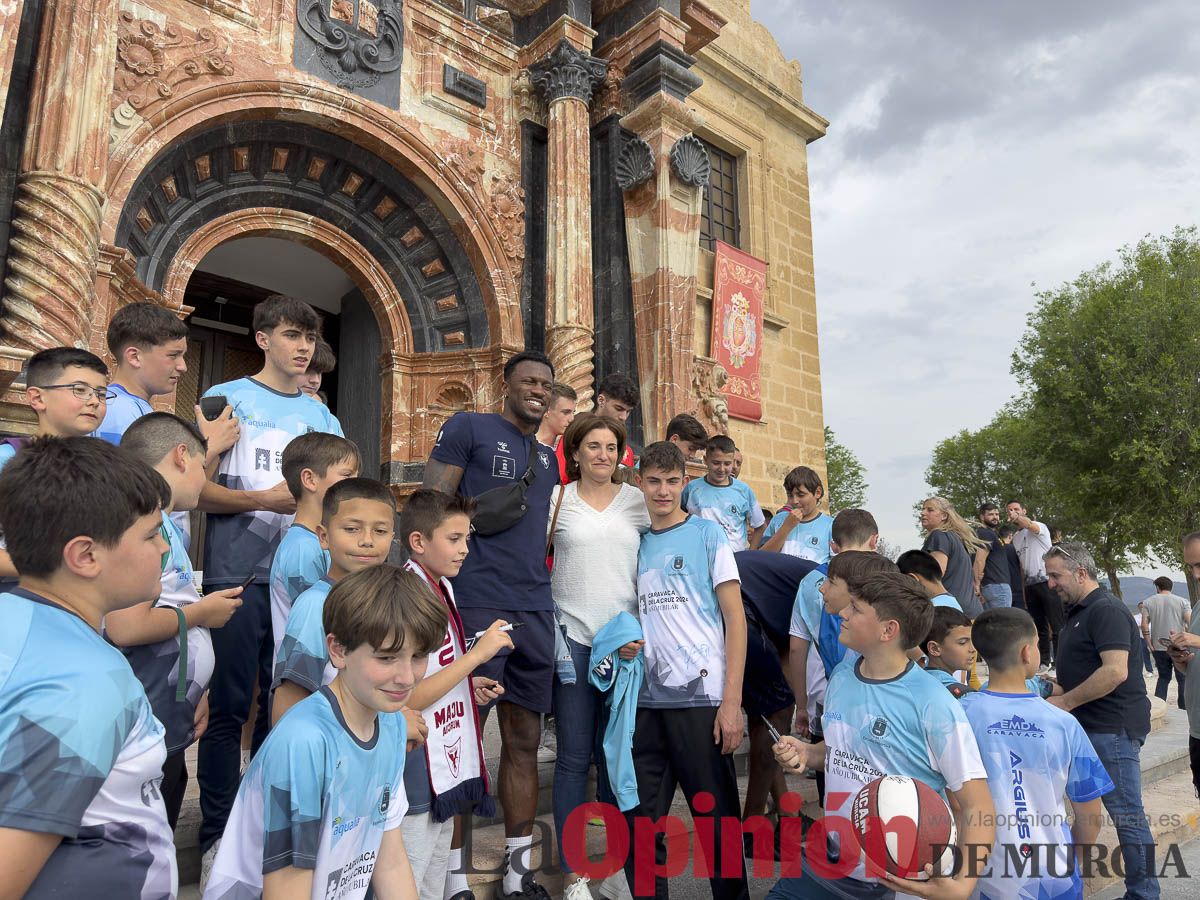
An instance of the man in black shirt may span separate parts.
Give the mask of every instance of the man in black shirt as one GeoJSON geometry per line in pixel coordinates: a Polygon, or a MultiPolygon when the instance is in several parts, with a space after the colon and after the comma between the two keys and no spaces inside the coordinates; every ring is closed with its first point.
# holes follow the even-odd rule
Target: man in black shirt
{"type": "Polygon", "coordinates": [[[996,504],[984,503],[979,508],[979,515],[982,526],[976,529],[976,533],[986,546],[976,552],[974,568],[976,592],[983,598],[985,609],[998,608],[1013,606],[1013,600],[1008,559],[995,531],[1000,525],[1000,513],[996,504]]]}
{"type": "Polygon", "coordinates": [[[1150,704],[1140,666],[1141,638],[1137,624],[1122,602],[1098,584],[1098,570],[1090,552],[1080,542],[1066,542],[1051,548],[1044,556],[1048,585],[1066,605],[1066,620],[1060,633],[1056,662],[1058,680],[1065,693],[1049,698],[1051,703],[1076,715],[1116,787],[1102,799],[1116,828],[1125,865],[1126,897],[1147,900],[1160,897],[1153,859],[1154,842],[1144,813],[1141,785],[1140,750],[1150,729],[1150,704]]]}

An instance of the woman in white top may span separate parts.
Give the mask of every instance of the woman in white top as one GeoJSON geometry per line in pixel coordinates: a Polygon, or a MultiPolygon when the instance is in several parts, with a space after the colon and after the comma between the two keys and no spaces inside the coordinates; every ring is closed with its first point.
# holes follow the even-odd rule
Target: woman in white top
{"type": "MultiPolygon", "coordinates": [[[[596,760],[599,799],[612,801],[599,748],[605,717],[604,696],[588,683],[590,647],[596,632],[622,611],[637,615],[637,561],[641,535],[649,529],[649,517],[641,490],[613,480],[627,443],[624,426],[613,417],[588,414],[577,418],[563,437],[569,483],[554,495],[548,526],[554,547],[552,578],[553,594],[575,665],[576,684],[554,683],[553,710],[557,724],[557,749],[553,793],[554,816],[561,858],[563,829],[568,815],[585,801],[586,782],[591,761],[596,760]]],[[[565,900],[590,900],[586,879],[574,874],[564,858],[565,900]]],[[[643,642],[634,642],[621,649],[622,656],[633,658],[643,642]]]]}

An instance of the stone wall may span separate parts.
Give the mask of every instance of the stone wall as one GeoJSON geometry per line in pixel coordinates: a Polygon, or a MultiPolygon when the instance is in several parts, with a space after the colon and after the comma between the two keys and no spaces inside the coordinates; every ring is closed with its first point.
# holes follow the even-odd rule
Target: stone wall
{"type": "MultiPolygon", "coordinates": [[[[704,82],[689,99],[702,119],[697,135],[723,150],[740,156],[741,248],[768,262],[763,366],[764,420],[760,424],[730,419],[731,435],[747,457],[742,475],[764,506],[777,507],[786,501],[781,482],[786,472],[796,465],[809,465],[824,474],[823,421],[806,143],[822,136],[828,123],[803,105],[800,65],[785,59],[768,31],[750,18],[748,3],[729,0],[711,6],[729,19],[714,42],[700,51],[695,69],[704,82]]],[[[702,358],[710,353],[713,254],[702,249],[698,263],[695,351],[702,358]]]]}

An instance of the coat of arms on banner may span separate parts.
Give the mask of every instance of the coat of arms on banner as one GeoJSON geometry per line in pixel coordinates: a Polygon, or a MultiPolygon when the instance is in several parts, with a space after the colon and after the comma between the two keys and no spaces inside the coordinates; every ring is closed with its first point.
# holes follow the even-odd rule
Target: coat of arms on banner
{"type": "Polygon", "coordinates": [[[447,761],[451,774],[454,778],[458,778],[461,768],[461,746],[462,740],[460,736],[444,748],[447,761]]]}
{"type": "Polygon", "coordinates": [[[722,345],[729,355],[728,360],[734,368],[740,369],[745,365],[747,358],[755,355],[758,338],[757,324],[750,311],[750,303],[742,293],[738,292],[731,297],[726,312],[723,328],[722,345]]]}
{"type": "Polygon", "coordinates": [[[716,365],[728,376],[720,390],[727,400],[727,415],[751,421],[762,421],[762,390],[761,377],[763,342],[764,303],[767,267],[765,262],[718,240],[715,244],[711,353],[716,365]]]}

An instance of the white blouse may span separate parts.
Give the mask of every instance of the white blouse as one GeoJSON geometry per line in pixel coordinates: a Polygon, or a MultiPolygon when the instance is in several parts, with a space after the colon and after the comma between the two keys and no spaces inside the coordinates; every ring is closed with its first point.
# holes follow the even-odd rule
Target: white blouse
{"type": "MultiPolygon", "coordinates": [[[[621,611],[637,616],[637,561],[641,535],[649,529],[650,522],[642,491],[625,483],[606,509],[598,511],[579,497],[577,481],[565,486],[553,537],[555,552],[552,574],[552,592],[568,636],[578,643],[591,646],[595,633],[621,611]]],[[[558,494],[555,490],[552,499],[547,529],[553,519],[558,494]]]]}

